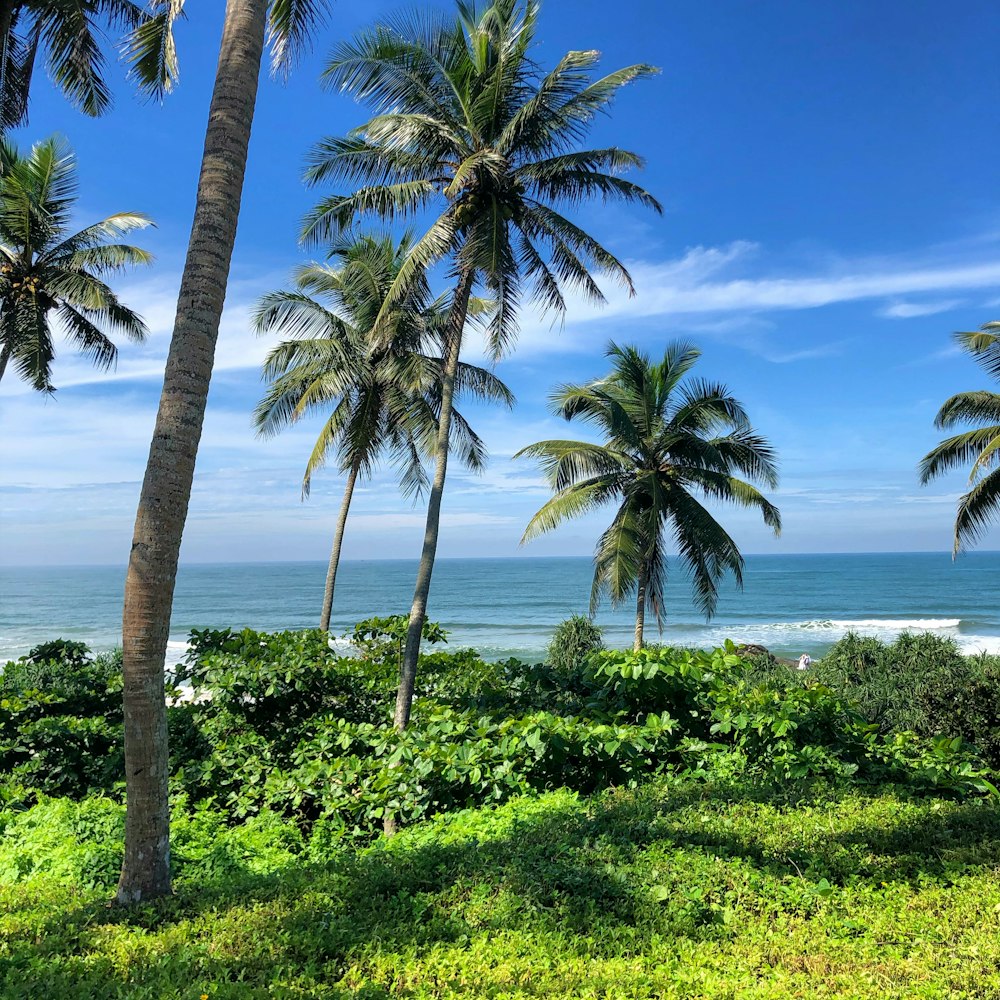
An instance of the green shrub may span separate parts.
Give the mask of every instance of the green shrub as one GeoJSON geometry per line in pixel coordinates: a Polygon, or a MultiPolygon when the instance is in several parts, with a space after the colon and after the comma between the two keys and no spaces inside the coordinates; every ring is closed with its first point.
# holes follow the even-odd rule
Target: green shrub
{"type": "MultiPolygon", "coordinates": [[[[360,651],[362,658],[383,662],[391,659],[400,669],[409,625],[409,615],[396,614],[384,617],[373,617],[355,624],[352,635],[352,643],[360,651]]],[[[437,623],[425,619],[422,626],[422,639],[424,643],[435,644],[439,642],[447,642],[447,632],[437,623]]]]}
{"type": "Polygon", "coordinates": [[[80,797],[92,791],[110,790],[121,778],[123,769],[123,727],[121,651],[92,657],[86,645],[58,640],[35,647],[27,656],[6,664],[0,677],[0,773],[8,782],[48,794],[80,797]]]}
{"type": "MultiPolygon", "coordinates": [[[[969,659],[962,656],[954,640],[931,633],[914,634],[904,633],[889,645],[876,638],[847,633],[827,654],[812,672],[815,678],[842,692],[855,702],[864,717],[885,732],[913,731],[925,736],[940,735],[940,720],[929,717],[922,703],[924,693],[939,687],[953,688],[971,678],[972,672],[969,659]]],[[[948,731],[954,736],[957,731],[953,725],[948,731]]]]}
{"type": "Polygon", "coordinates": [[[952,672],[938,679],[937,683],[921,687],[915,694],[916,705],[924,717],[925,732],[939,736],[961,736],[966,742],[974,745],[986,763],[995,769],[1000,769],[1000,657],[966,657],[967,668],[963,673],[952,672]]]}
{"type": "Polygon", "coordinates": [[[604,649],[603,630],[594,624],[590,618],[582,615],[574,615],[559,623],[548,646],[547,661],[554,670],[566,676],[572,676],[580,672],[592,654],[604,649]]]}

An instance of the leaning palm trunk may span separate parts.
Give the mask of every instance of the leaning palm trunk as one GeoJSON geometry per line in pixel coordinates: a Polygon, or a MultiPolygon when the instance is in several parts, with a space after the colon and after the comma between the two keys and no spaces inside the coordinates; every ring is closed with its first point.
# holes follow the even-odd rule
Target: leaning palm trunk
{"type": "Polygon", "coordinates": [[[352,498],[353,492],[359,472],[359,466],[356,461],[351,467],[348,476],[335,532],[327,574],[323,604],[320,622],[320,628],[325,631],[329,631],[336,577],[341,551],[343,538],[352,498]]]}
{"type": "Polygon", "coordinates": [[[455,379],[459,363],[464,329],[475,272],[466,267],[460,274],[452,305],[442,382],[441,404],[435,450],[435,471],[429,497],[424,540],[411,610],[394,716],[394,725],[399,732],[406,728],[410,717],[420,645],[439,534],[441,504],[447,467],[455,379]]]}
{"type": "Polygon", "coordinates": [[[6,116],[4,112],[14,103],[7,97],[8,81],[7,70],[10,49],[9,44],[15,5],[14,0],[0,0],[0,132],[5,131],[7,127],[14,123],[3,120],[6,116]]]}
{"type": "Polygon", "coordinates": [[[644,646],[644,624],[647,593],[647,570],[644,565],[639,571],[637,587],[636,618],[634,632],[634,651],[638,653],[644,646]]]}
{"type": "Polygon", "coordinates": [[[123,624],[126,792],[127,802],[124,860],[116,899],[126,905],[170,892],[167,725],[164,695],[164,663],[180,544],[188,507],[236,230],[264,40],[267,0],[228,0],[215,85],[211,102],[194,218],[157,418],[139,503],[126,583],[123,624]]]}

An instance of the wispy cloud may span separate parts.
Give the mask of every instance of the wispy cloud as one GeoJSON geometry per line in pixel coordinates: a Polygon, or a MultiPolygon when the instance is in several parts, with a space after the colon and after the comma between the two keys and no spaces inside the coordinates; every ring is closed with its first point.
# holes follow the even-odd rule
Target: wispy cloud
{"type": "MultiPolygon", "coordinates": [[[[628,263],[637,291],[633,298],[622,287],[606,287],[607,301],[603,306],[570,292],[564,323],[541,317],[525,306],[517,349],[519,356],[590,353],[607,337],[609,324],[667,319],[694,332],[733,338],[735,344],[765,359],[779,364],[839,354],[842,342],[792,352],[771,342],[764,333],[770,326],[764,315],[791,310],[807,310],[871,299],[891,300],[878,313],[887,318],[906,319],[943,312],[961,305],[962,298],[920,300],[911,297],[944,292],[1000,288],[1000,266],[995,239],[969,241],[964,247],[931,248],[918,254],[866,258],[821,260],[790,274],[786,264],[774,263],[761,245],[741,239],[719,247],[695,246],[676,258],[661,261],[633,260],[628,263]]],[[[122,345],[116,371],[99,373],[65,345],[55,363],[56,384],[64,388],[126,380],[160,381],[174,319],[177,276],[163,276],[158,279],[123,283],[122,298],[143,313],[151,332],[145,345],[122,345]]],[[[215,368],[216,372],[257,369],[274,341],[251,335],[249,317],[254,303],[261,293],[284,284],[284,274],[269,271],[231,284],[220,331],[215,368]]],[[[10,378],[3,383],[3,396],[28,393],[27,387],[10,378]]],[[[485,343],[473,334],[469,357],[486,357],[485,343]]]]}
{"type": "Polygon", "coordinates": [[[933,315],[951,310],[962,304],[964,300],[960,299],[949,299],[935,301],[917,302],[897,301],[879,310],[879,315],[887,318],[904,319],[933,315]]]}
{"type": "MultiPolygon", "coordinates": [[[[526,310],[518,347],[519,354],[592,352],[595,341],[587,326],[600,324],[602,338],[616,321],[640,321],[661,318],[684,323],[688,329],[723,335],[760,323],[762,314],[813,309],[868,300],[893,299],[882,314],[896,318],[928,315],[958,306],[961,298],[910,301],[912,296],[1000,287],[1000,268],[995,241],[974,240],[962,247],[930,248],[917,254],[823,260],[789,274],[787,266],[770,262],[763,246],[740,240],[721,247],[692,247],[677,259],[658,262],[638,260],[629,262],[637,293],[633,298],[617,286],[606,289],[608,302],[602,306],[570,296],[564,328],[553,327],[550,321],[534,317],[526,310]]],[[[733,342],[777,363],[795,359],[795,352],[776,350],[765,339],[740,337],[733,342]]],[[[836,353],[837,347],[827,344],[823,354],[836,353]]]]}

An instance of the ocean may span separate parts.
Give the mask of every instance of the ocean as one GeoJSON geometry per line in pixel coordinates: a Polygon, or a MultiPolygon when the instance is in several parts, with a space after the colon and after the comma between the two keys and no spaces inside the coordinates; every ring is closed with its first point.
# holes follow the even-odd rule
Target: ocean
{"type": "MultiPolygon", "coordinates": [[[[666,624],[659,641],[680,646],[713,647],[726,639],[763,645],[778,655],[796,658],[804,651],[817,658],[848,630],[890,639],[904,630],[927,630],[955,638],[964,652],[1000,651],[1000,552],[973,552],[955,561],[941,553],[784,555],[748,555],[743,592],[730,583],[723,587],[717,613],[709,623],[693,606],[686,579],[679,569],[672,570],[666,596],[666,624]]],[[[434,572],[429,615],[448,629],[450,648],[473,646],[488,658],[541,659],[556,624],[572,614],[586,613],[592,572],[590,558],[441,559],[434,572]]],[[[178,577],[167,662],[176,662],[182,655],[191,628],[248,626],[265,631],[315,626],[321,604],[325,563],[183,565],[178,577]]],[[[26,653],[34,644],[58,637],[86,642],[96,651],[119,645],[124,568],[70,566],[0,569],[0,663],[26,653]]],[[[362,618],[408,611],[416,569],[415,561],[345,561],[339,572],[332,630],[340,635],[362,618]]],[[[634,612],[630,606],[614,612],[605,606],[597,616],[608,646],[630,646],[634,612]]],[[[658,641],[655,623],[648,623],[647,640],[658,641]]]]}

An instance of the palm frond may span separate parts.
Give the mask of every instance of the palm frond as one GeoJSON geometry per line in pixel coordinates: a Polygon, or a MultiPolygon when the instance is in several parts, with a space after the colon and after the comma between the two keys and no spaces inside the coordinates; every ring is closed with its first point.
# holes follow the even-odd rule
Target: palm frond
{"type": "Polygon", "coordinates": [[[286,79],[300,56],[309,48],[317,32],[324,26],[329,5],[328,0],[271,0],[268,10],[267,40],[271,51],[272,60],[271,67],[273,75],[286,79]]]}
{"type": "Polygon", "coordinates": [[[964,422],[993,421],[1000,421],[1000,394],[984,390],[959,393],[951,397],[943,404],[935,418],[935,428],[947,429],[964,422]]]}
{"type": "Polygon", "coordinates": [[[978,466],[980,458],[985,451],[992,450],[996,442],[1000,437],[1000,425],[993,425],[975,429],[948,438],[938,444],[921,460],[919,468],[921,484],[925,485],[932,479],[952,469],[974,461],[978,466]]]}
{"type": "Polygon", "coordinates": [[[1000,469],[996,469],[974,486],[960,498],[956,518],[953,555],[958,555],[963,549],[979,540],[991,524],[1000,514],[1000,469]]]}
{"type": "Polygon", "coordinates": [[[154,0],[150,5],[150,15],[134,28],[124,39],[121,48],[123,57],[130,65],[129,76],[141,94],[159,101],[174,89],[179,79],[179,68],[173,31],[175,23],[183,16],[184,0],[154,0]]]}

